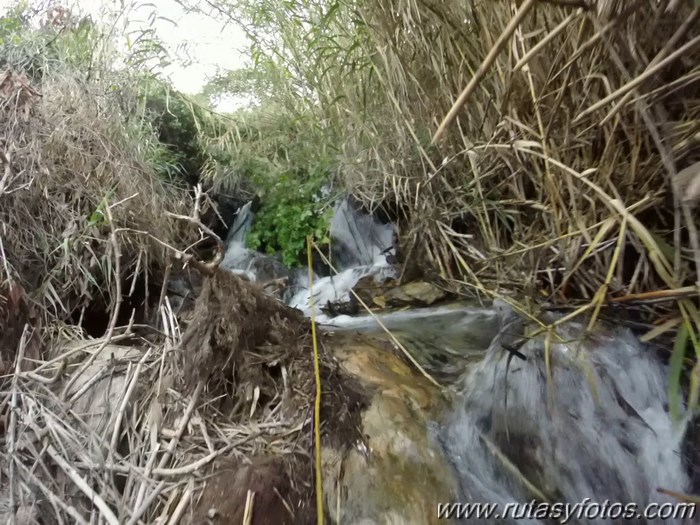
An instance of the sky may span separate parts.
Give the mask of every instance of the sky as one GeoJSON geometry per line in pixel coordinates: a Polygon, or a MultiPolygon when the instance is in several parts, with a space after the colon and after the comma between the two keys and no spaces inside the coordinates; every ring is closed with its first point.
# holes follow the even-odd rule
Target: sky
{"type": "MultiPolygon", "coordinates": [[[[226,24],[202,14],[188,13],[174,0],[124,0],[124,4],[132,6],[127,15],[128,31],[135,31],[152,26],[169,51],[174,63],[161,72],[170,78],[176,89],[188,94],[197,94],[206,82],[207,77],[215,74],[217,69],[230,70],[242,68],[246,58],[244,50],[246,38],[241,28],[231,24],[226,24]]],[[[89,14],[96,20],[103,19],[105,11],[119,12],[122,2],[118,0],[64,0],[53,3],[71,8],[76,7],[84,14],[89,14]]],[[[0,0],[0,13],[18,2],[11,0],[0,0]]],[[[36,0],[28,2],[33,5],[43,5],[49,2],[36,0]]]]}

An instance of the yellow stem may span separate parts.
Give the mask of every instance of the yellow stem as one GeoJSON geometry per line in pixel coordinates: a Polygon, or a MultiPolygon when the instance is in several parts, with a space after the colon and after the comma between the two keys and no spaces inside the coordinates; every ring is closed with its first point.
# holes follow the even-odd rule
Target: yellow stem
{"type": "Polygon", "coordinates": [[[318,525],[324,524],[321,457],[320,424],[321,390],[320,365],[316,330],[315,313],[313,291],[312,287],[313,279],[312,246],[313,242],[311,236],[307,236],[307,249],[309,280],[309,292],[311,315],[312,339],[314,358],[314,366],[316,390],[314,417],[315,455],[316,490],[317,512],[317,521],[318,525]]]}

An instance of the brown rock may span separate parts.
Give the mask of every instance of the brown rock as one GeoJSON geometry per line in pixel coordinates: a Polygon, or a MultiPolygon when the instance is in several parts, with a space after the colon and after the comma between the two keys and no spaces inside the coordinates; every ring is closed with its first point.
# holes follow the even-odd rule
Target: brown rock
{"type": "Polygon", "coordinates": [[[446,297],[446,292],[435,285],[424,281],[419,281],[406,284],[388,291],[384,297],[387,305],[392,306],[401,306],[417,304],[427,305],[431,305],[446,297]]]}
{"type": "Polygon", "coordinates": [[[428,432],[428,421],[443,409],[444,400],[437,388],[377,341],[364,338],[343,343],[333,342],[334,352],[345,372],[356,379],[369,391],[374,392],[369,408],[362,413],[362,438],[349,447],[325,447],[323,453],[325,503],[332,523],[373,523],[415,525],[446,523],[437,519],[437,503],[454,500],[457,486],[449,464],[428,432]]]}

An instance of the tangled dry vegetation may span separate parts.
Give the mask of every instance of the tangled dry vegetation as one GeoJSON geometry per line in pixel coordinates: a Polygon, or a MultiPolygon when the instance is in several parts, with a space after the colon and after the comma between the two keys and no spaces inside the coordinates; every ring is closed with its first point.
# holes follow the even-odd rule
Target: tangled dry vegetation
{"type": "Polygon", "coordinates": [[[109,82],[86,82],[68,72],[52,74],[36,87],[22,71],[6,70],[0,78],[0,116],[3,130],[0,139],[2,168],[0,221],[3,257],[2,280],[7,287],[20,286],[30,291],[45,313],[65,320],[81,318],[85,308],[101,304],[110,311],[116,297],[117,282],[121,283],[125,297],[134,292],[135,282],[148,278],[148,274],[166,268],[168,251],[154,237],[168,244],[179,245],[188,237],[181,224],[164,215],[164,210],[179,211],[189,207],[187,194],[167,186],[145,161],[142,137],[125,132],[126,121],[118,100],[119,92],[110,89],[109,82]]]}
{"type": "MultiPolygon", "coordinates": [[[[0,382],[3,392],[0,404],[0,470],[0,520],[10,523],[208,523],[307,523],[315,518],[312,443],[313,366],[306,321],[253,286],[216,267],[223,254],[221,240],[199,219],[211,203],[198,186],[192,195],[161,180],[146,156],[155,138],[135,125],[128,86],[116,91],[109,76],[86,81],[81,73],[46,69],[40,82],[20,68],[6,70],[0,77],[0,163],[0,382]],[[196,304],[188,301],[175,313],[168,281],[175,276],[183,282],[182,262],[190,263],[192,292],[202,291],[196,304]],[[210,263],[200,262],[202,240],[216,239],[216,255],[210,263]]],[[[360,396],[349,406],[353,392],[324,352],[322,367],[323,382],[336,386],[324,399],[322,416],[348,428],[325,428],[331,434],[353,439],[360,396]]]]}
{"type": "MultiPolygon", "coordinates": [[[[312,523],[315,517],[311,428],[314,379],[307,324],[297,312],[287,309],[253,286],[224,270],[208,278],[194,308],[185,316],[182,329],[167,299],[161,311],[162,336],[146,337],[130,332],[86,341],[77,329],[66,328],[46,339],[46,350],[27,370],[18,365],[8,387],[9,418],[4,423],[6,451],[2,456],[3,470],[9,474],[0,487],[0,515],[7,518],[11,509],[18,509],[17,523],[90,523],[96,517],[107,523],[312,523]]],[[[350,384],[344,383],[331,359],[323,353],[322,375],[324,384],[334,384],[334,390],[323,397],[322,418],[333,423],[325,432],[353,441],[361,399],[350,384]]],[[[22,335],[16,363],[28,355],[30,341],[28,329],[22,335]]]]}
{"type": "MultiPolygon", "coordinates": [[[[216,267],[223,254],[221,240],[199,219],[211,203],[198,186],[191,195],[162,181],[146,157],[152,138],[147,129],[134,129],[128,89],[115,90],[109,76],[88,81],[74,72],[45,70],[40,83],[19,68],[5,70],[0,77],[0,163],[0,382],[3,392],[0,404],[0,470],[0,520],[13,523],[207,523],[307,523],[314,519],[311,405],[315,390],[307,321],[252,285],[216,267]],[[176,315],[168,286],[170,278],[186,279],[182,264],[189,262],[193,292],[202,291],[196,304],[186,300],[176,315]],[[209,263],[201,262],[203,240],[216,240],[216,254],[209,263]]],[[[337,368],[325,352],[321,366],[323,381],[337,386],[324,400],[322,416],[345,428],[327,427],[326,431],[353,440],[358,404],[351,409],[337,368]]]]}
{"type": "MultiPolygon", "coordinates": [[[[146,157],[157,140],[133,118],[134,98],[125,76],[105,71],[91,79],[61,63],[43,64],[41,70],[10,66],[0,74],[0,382],[3,392],[0,404],[0,471],[0,520],[12,523],[146,523],[205,522],[214,510],[226,522],[250,522],[251,508],[267,509],[269,522],[295,523],[294,518],[313,514],[311,458],[302,452],[310,448],[309,399],[313,391],[312,363],[304,345],[305,322],[297,319],[283,336],[298,335],[299,343],[273,346],[267,319],[256,309],[262,293],[225,274],[216,281],[231,294],[228,305],[220,305],[207,294],[191,313],[190,354],[183,359],[181,327],[168,301],[167,285],[170,268],[185,260],[211,277],[214,269],[199,262],[189,253],[210,233],[198,218],[208,204],[199,190],[195,198],[162,180],[146,157]],[[200,349],[198,337],[210,334],[213,321],[217,334],[241,351],[235,352],[211,335],[212,344],[200,349]],[[219,493],[216,482],[202,495],[202,479],[213,470],[218,470],[219,493]],[[206,349],[214,349],[219,362],[206,361],[206,349]],[[186,382],[192,371],[201,371],[191,389],[186,382]],[[219,373],[209,378],[210,364],[219,373]]],[[[335,373],[325,366],[327,380],[335,373]]]]}
{"type": "Polygon", "coordinates": [[[684,323],[695,332],[700,326],[696,300],[700,278],[700,241],[698,237],[698,202],[700,43],[698,2],[642,0],[627,1],[419,2],[394,0],[367,4],[358,11],[368,35],[354,55],[346,57],[343,83],[328,74],[319,89],[334,100],[329,110],[345,138],[345,174],[351,189],[371,207],[380,202],[395,206],[404,217],[404,253],[409,260],[422,252],[427,267],[439,268],[442,276],[467,293],[508,294],[514,291],[534,302],[548,301],[582,305],[588,313],[603,303],[655,300],[652,318],[670,329],[684,323]],[[359,55],[372,57],[368,65],[349,68],[359,55]]]}
{"type": "MultiPolygon", "coordinates": [[[[156,302],[154,328],[129,324],[134,308],[120,308],[136,290],[149,290],[148,281],[166,280],[171,255],[195,242],[190,197],[160,181],[144,158],[144,135],[125,133],[123,106],[107,78],[89,83],[59,72],[44,76],[40,85],[16,69],[0,74],[0,371],[5,376],[1,409],[4,440],[0,511],[52,523],[87,523],[97,516],[108,523],[202,523],[218,514],[236,522],[251,522],[251,508],[269,508],[272,523],[296,523],[314,513],[310,429],[311,367],[304,324],[234,277],[212,272],[192,316],[177,320],[164,291],[156,302]],[[104,337],[89,338],[81,326],[96,304],[111,316],[104,337]],[[200,499],[201,473],[220,472],[200,499]],[[278,319],[278,332],[268,333],[270,317],[278,319]],[[192,220],[176,221],[167,211],[192,220]]],[[[421,255],[458,289],[494,295],[505,291],[577,305],[574,314],[593,311],[607,302],[656,301],[639,307],[658,323],[650,337],[684,325],[696,346],[700,319],[696,304],[700,265],[696,176],[700,160],[698,7],[684,1],[584,2],[419,2],[366,2],[360,11],[368,37],[352,50],[370,60],[318,89],[335,102],[326,109],[343,137],[344,172],[354,193],[369,205],[392,203],[402,216],[405,258],[421,255]],[[455,117],[440,128],[443,115],[455,117]]],[[[350,394],[341,393],[324,408],[328,414],[348,413],[350,394]]],[[[323,366],[324,384],[340,385],[329,359],[323,366]]]]}

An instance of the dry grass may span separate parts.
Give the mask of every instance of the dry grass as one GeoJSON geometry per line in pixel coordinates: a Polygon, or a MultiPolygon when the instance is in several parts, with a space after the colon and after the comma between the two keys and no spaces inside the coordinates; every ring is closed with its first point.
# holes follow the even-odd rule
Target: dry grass
{"type": "Polygon", "coordinates": [[[640,293],[667,294],[653,296],[652,321],[665,320],[667,315],[700,328],[697,304],[688,300],[687,288],[700,282],[700,243],[696,211],[700,141],[698,85],[700,81],[700,6],[689,1],[666,0],[598,1],[471,1],[395,0],[358,4],[342,2],[229,2],[230,16],[249,29],[269,67],[290,81],[279,89],[279,97],[302,113],[311,107],[328,144],[340,147],[341,173],[349,190],[370,208],[383,205],[399,214],[405,259],[421,261],[466,294],[519,296],[522,309],[533,311],[538,303],[573,303],[594,311],[611,300],[629,302],[640,293]]]}
{"type": "Polygon", "coordinates": [[[0,184],[0,240],[3,252],[0,282],[8,280],[21,285],[53,315],[65,319],[91,304],[114,305],[116,281],[122,281],[125,295],[133,291],[132,284],[167,262],[166,250],[142,232],[146,232],[169,244],[178,244],[185,236],[181,224],[165,215],[164,210],[178,212],[189,207],[187,195],[167,186],[144,159],[149,147],[147,132],[128,128],[127,109],[120,98],[129,95],[127,87],[116,91],[110,80],[83,82],[76,73],[56,71],[45,76],[41,85],[34,84],[24,73],[7,70],[0,75],[0,160],[3,174],[0,184]],[[117,230],[117,248],[111,237],[111,225],[117,230]]]}
{"type": "MultiPolygon", "coordinates": [[[[310,523],[314,521],[311,405],[314,394],[313,358],[309,344],[307,321],[252,285],[223,270],[210,277],[193,310],[185,314],[182,328],[166,297],[160,312],[162,332],[151,330],[145,338],[124,327],[101,339],[87,339],[75,327],[45,331],[46,350],[40,358],[28,359],[32,330],[26,327],[17,350],[13,373],[0,400],[0,413],[7,415],[0,463],[10,476],[0,483],[0,519],[13,507],[20,513],[59,523],[89,523],[97,517],[108,523],[204,523],[212,508],[225,523],[238,523],[249,504],[258,521],[274,523],[310,523]]],[[[324,397],[321,410],[325,439],[346,444],[356,439],[363,397],[324,350],[321,359],[322,383],[334,386],[324,397]]]]}
{"type": "MultiPolygon", "coordinates": [[[[116,346],[121,337],[117,336],[67,392],[61,393],[62,382],[50,383],[49,378],[65,371],[71,379],[80,365],[102,346],[103,340],[83,340],[76,331],[62,332],[51,341],[49,354],[30,371],[17,370],[3,405],[13,405],[12,420],[7,431],[3,460],[11,475],[3,494],[12,494],[10,500],[45,520],[51,516],[60,523],[89,523],[91,514],[97,514],[108,523],[174,523],[191,513],[201,488],[202,477],[218,459],[225,458],[241,461],[270,452],[283,455],[293,451],[303,427],[308,426],[308,414],[301,411],[292,419],[287,411],[260,406],[254,418],[250,403],[227,415],[219,412],[216,401],[201,382],[191,393],[182,394],[181,381],[184,372],[179,364],[180,329],[167,304],[162,311],[167,335],[164,344],[155,345],[145,340],[133,346],[116,346]]],[[[24,339],[18,352],[18,363],[24,358],[24,339]]],[[[300,444],[308,447],[308,438],[301,438],[300,444]]]]}
{"type": "Polygon", "coordinates": [[[425,267],[439,268],[441,275],[465,293],[519,295],[526,310],[543,301],[586,305],[578,313],[597,311],[601,304],[642,293],[661,291],[668,294],[663,303],[656,296],[652,319],[667,320],[666,314],[699,330],[697,303],[685,293],[700,282],[699,222],[691,190],[700,157],[699,113],[700,56],[699,7],[687,2],[599,2],[596,9],[575,9],[558,2],[481,2],[477,3],[395,0],[367,5],[359,12],[368,32],[357,54],[371,57],[370,63],[346,72],[342,84],[331,75],[324,76],[326,90],[336,102],[327,108],[344,138],[344,169],[349,188],[369,206],[386,203],[402,211],[406,255],[423,254],[425,267]]]}
{"type": "MultiPolygon", "coordinates": [[[[289,523],[313,510],[312,489],[310,412],[305,409],[313,393],[312,361],[303,340],[307,326],[301,319],[291,323],[289,340],[271,340],[283,327],[270,324],[288,310],[251,287],[252,303],[244,303],[241,292],[223,296],[229,307],[218,308],[205,294],[198,305],[194,326],[184,344],[179,325],[166,297],[170,263],[188,263],[212,280],[222,253],[220,240],[199,220],[209,204],[198,186],[194,199],[160,179],[153,161],[162,146],[138,115],[136,80],[105,65],[90,78],[69,63],[14,49],[0,57],[3,64],[14,64],[0,74],[0,385],[1,466],[0,513],[8,522],[91,523],[202,523],[208,510],[197,505],[207,475],[223,464],[259,477],[247,464],[251,458],[275,457],[279,485],[254,484],[259,492],[237,505],[261,515],[276,505],[285,517],[274,523],[289,523]],[[132,295],[146,292],[165,273],[156,319],[139,326],[127,305],[132,295]],[[110,316],[104,337],[88,339],[81,321],[97,308],[110,316]],[[195,254],[205,236],[217,238],[217,256],[210,264],[200,263],[195,254]],[[214,355],[202,354],[201,328],[214,327],[218,337],[231,344],[214,346],[214,355]],[[197,372],[193,386],[184,380],[197,372]],[[27,55],[37,58],[37,64],[26,62],[27,55]]],[[[214,493],[216,505],[238,504],[229,491],[224,501],[214,493]]],[[[225,276],[237,283],[237,292],[248,289],[232,275],[225,276]]],[[[334,372],[326,366],[324,379],[331,381],[334,372]]]]}

